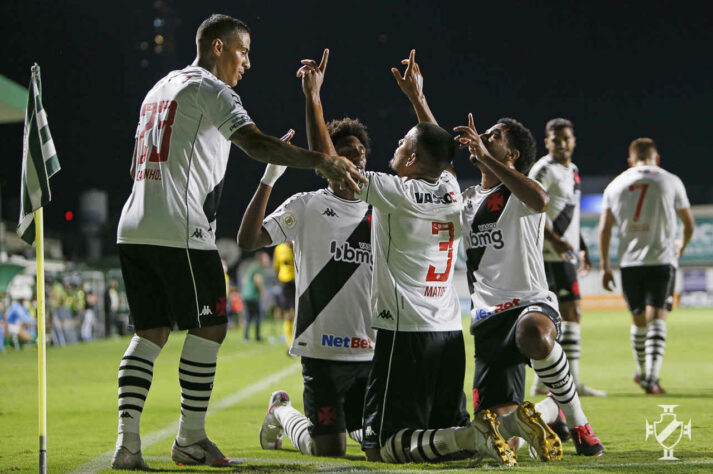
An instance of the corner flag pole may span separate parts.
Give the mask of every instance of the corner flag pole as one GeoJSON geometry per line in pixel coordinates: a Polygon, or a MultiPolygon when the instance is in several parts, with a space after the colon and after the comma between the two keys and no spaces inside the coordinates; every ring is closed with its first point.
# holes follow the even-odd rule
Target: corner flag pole
{"type": "Polygon", "coordinates": [[[39,413],[39,474],[46,474],[47,470],[47,445],[46,447],[47,433],[46,429],[47,421],[46,384],[46,356],[45,301],[44,256],[43,215],[43,208],[41,207],[34,212],[35,216],[36,246],[37,289],[38,333],[38,391],[39,413]]]}
{"type": "Polygon", "coordinates": [[[38,397],[39,431],[39,473],[43,474],[47,473],[47,414],[46,365],[46,338],[43,218],[43,206],[49,203],[52,198],[48,179],[61,169],[47,121],[47,114],[42,103],[40,67],[35,63],[31,69],[31,76],[23,137],[23,149],[20,198],[20,215],[16,232],[19,237],[29,245],[35,244],[38,317],[38,397]]]}

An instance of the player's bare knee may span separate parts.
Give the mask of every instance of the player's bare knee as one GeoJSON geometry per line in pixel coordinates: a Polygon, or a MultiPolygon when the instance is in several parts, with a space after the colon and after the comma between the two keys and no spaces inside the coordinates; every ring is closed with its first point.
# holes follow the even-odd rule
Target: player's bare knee
{"type": "Polygon", "coordinates": [[[170,334],[170,327],[160,327],[144,330],[137,330],[135,334],[140,337],[148,340],[153,343],[162,348],[166,343],[170,334]]]}
{"type": "Polygon", "coordinates": [[[512,412],[519,406],[515,403],[501,403],[488,408],[491,412],[499,416],[505,415],[512,412]]]}
{"type": "Polygon", "coordinates": [[[647,315],[645,311],[643,311],[636,314],[632,314],[632,317],[634,325],[638,327],[646,327],[648,322],[647,317],[647,315]]]}
{"type": "Polygon", "coordinates": [[[193,335],[219,343],[219,344],[223,342],[227,333],[227,324],[220,324],[220,325],[196,328],[189,330],[189,334],[193,334],[193,335]]]}
{"type": "Polygon", "coordinates": [[[533,359],[544,359],[552,350],[556,336],[556,330],[553,322],[545,315],[541,313],[531,312],[526,315],[519,321],[516,330],[516,343],[521,353],[527,357],[533,359]]]}
{"type": "Polygon", "coordinates": [[[581,318],[581,310],[580,306],[579,301],[575,300],[574,301],[560,302],[560,313],[564,321],[571,322],[575,322],[579,323],[581,318]]]}
{"type": "Polygon", "coordinates": [[[666,320],[667,310],[663,308],[659,308],[652,306],[646,306],[645,310],[646,318],[647,322],[650,322],[656,319],[661,319],[666,320]]]}

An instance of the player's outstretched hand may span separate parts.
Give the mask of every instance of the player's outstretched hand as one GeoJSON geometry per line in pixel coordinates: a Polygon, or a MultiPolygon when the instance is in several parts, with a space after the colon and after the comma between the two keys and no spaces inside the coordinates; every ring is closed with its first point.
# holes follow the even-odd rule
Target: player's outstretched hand
{"type": "Polygon", "coordinates": [[[349,189],[357,194],[360,191],[359,182],[367,183],[367,181],[353,162],[342,156],[336,156],[324,155],[324,161],[316,170],[330,181],[334,182],[338,186],[345,189],[349,189]]]}
{"type": "Polygon", "coordinates": [[[317,96],[319,95],[324,78],[328,61],[329,53],[329,49],[325,49],[320,63],[318,65],[315,60],[309,59],[304,59],[300,61],[302,65],[297,72],[297,77],[302,79],[302,85],[304,96],[317,96]]]}
{"type": "Polygon", "coordinates": [[[454,131],[460,133],[455,138],[461,148],[468,147],[470,154],[470,161],[474,164],[484,157],[489,155],[488,151],[474,126],[474,121],[472,113],[468,113],[468,125],[454,127],[454,131]]]}
{"type": "Polygon", "coordinates": [[[395,67],[391,68],[391,71],[400,89],[412,100],[422,96],[423,94],[423,78],[418,64],[415,60],[415,49],[412,49],[409,54],[409,58],[401,61],[401,64],[405,64],[407,66],[403,74],[400,73],[399,69],[395,67]]]}
{"type": "Polygon", "coordinates": [[[613,291],[614,287],[616,287],[612,271],[610,269],[602,270],[602,284],[604,288],[608,291],[613,291]]]}
{"type": "MultiPolygon", "coordinates": [[[[275,183],[282,175],[285,171],[287,167],[283,165],[268,164],[262,177],[260,182],[268,186],[273,187],[275,183]]],[[[279,139],[284,142],[289,144],[291,140],[295,133],[294,129],[291,129],[279,139]]]]}

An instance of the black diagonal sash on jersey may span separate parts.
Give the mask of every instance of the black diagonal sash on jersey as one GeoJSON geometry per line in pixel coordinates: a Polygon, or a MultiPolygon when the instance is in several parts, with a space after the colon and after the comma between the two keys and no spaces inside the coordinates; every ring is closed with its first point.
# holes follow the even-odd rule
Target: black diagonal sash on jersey
{"type": "Polygon", "coordinates": [[[573,204],[567,204],[564,208],[556,217],[552,222],[552,229],[559,237],[563,236],[572,221],[575,207],[573,204]]]}
{"type": "Polygon", "coordinates": [[[206,217],[209,223],[211,223],[216,219],[218,207],[220,202],[223,187],[224,183],[224,177],[206,197],[203,204],[203,210],[206,217]]]}
{"type": "MultiPolygon", "coordinates": [[[[335,260],[334,256],[320,271],[310,283],[307,289],[300,295],[296,320],[295,339],[301,335],[314,321],[359,267],[361,263],[353,263],[335,260]]],[[[359,242],[371,242],[371,209],[370,205],[362,221],[355,228],[352,233],[346,240],[352,246],[359,247],[359,242]]]]}
{"type": "MultiPolygon", "coordinates": [[[[497,222],[501,215],[508,201],[511,194],[510,190],[502,184],[500,189],[487,196],[481,203],[474,216],[471,226],[471,232],[479,232],[479,226],[497,222]]],[[[472,294],[474,289],[475,278],[472,273],[477,270],[481,260],[487,247],[483,247],[471,248],[467,249],[466,254],[467,274],[469,289],[472,294]]]]}

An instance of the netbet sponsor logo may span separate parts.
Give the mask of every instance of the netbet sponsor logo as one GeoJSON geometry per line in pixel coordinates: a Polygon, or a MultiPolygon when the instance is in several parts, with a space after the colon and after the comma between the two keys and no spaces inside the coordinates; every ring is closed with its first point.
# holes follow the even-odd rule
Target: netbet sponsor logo
{"type": "Polygon", "coordinates": [[[322,334],[322,346],[353,349],[373,349],[374,346],[372,341],[368,338],[351,337],[347,336],[343,337],[330,334],[322,334]]]}
{"type": "Polygon", "coordinates": [[[450,192],[440,196],[434,193],[430,193],[414,192],[416,203],[420,204],[424,203],[443,204],[449,204],[457,202],[454,192],[450,192]]]}
{"type": "Polygon", "coordinates": [[[480,309],[474,310],[474,315],[476,322],[487,318],[493,315],[510,309],[516,307],[520,304],[520,299],[515,298],[510,301],[498,304],[495,305],[486,309],[480,309]]]}
{"type": "Polygon", "coordinates": [[[502,231],[496,228],[496,223],[490,223],[486,224],[478,225],[478,231],[471,230],[468,236],[470,240],[470,246],[473,248],[481,248],[491,246],[498,250],[503,248],[504,246],[502,231]]]}
{"type": "Polygon", "coordinates": [[[359,242],[359,247],[354,247],[348,242],[339,243],[336,241],[331,241],[330,246],[330,253],[332,254],[335,261],[343,261],[343,262],[360,264],[365,263],[372,265],[373,261],[370,243],[359,242]]]}

